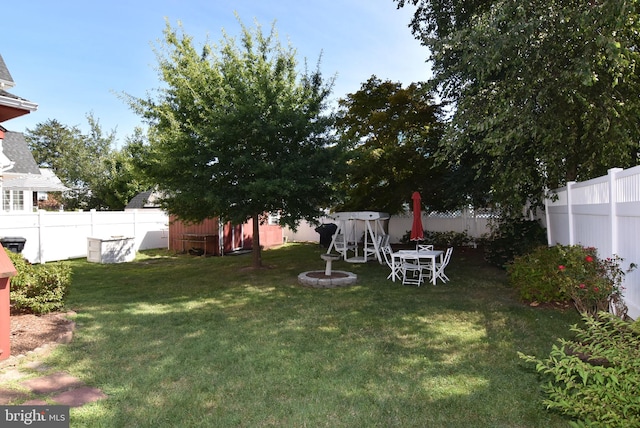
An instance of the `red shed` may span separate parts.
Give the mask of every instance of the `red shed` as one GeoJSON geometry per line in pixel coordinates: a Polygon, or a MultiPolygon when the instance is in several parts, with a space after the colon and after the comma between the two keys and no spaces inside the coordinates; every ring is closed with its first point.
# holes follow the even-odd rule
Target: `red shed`
{"type": "MultiPolygon", "coordinates": [[[[250,250],[253,244],[252,229],[253,231],[252,219],[241,225],[232,225],[231,223],[221,224],[218,218],[208,219],[196,224],[185,223],[172,216],[169,223],[169,249],[178,252],[190,252],[194,254],[211,255],[219,255],[241,250],[250,250]]],[[[265,249],[283,244],[283,234],[282,227],[275,222],[267,222],[259,227],[261,245],[265,249]]]]}

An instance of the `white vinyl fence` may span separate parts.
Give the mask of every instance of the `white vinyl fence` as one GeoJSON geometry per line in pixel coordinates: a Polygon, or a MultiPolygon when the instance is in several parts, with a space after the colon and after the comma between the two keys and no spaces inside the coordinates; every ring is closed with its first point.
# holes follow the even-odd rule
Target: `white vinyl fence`
{"type": "Polygon", "coordinates": [[[77,258],[87,257],[87,238],[108,238],[116,236],[134,238],[136,250],[168,247],[168,215],[159,209],[110,212],[95,211],[79,212],[56,212],[40,211],[33,213],[0,213],[0,238],[14,237],[25,238],[26,242],[22,253],[24,257],[32,263],[40,263],[77,258]]]}
{"type": "MultiPolygon", "coordinates": [[[[490,232],[489,224],[491,216],[490,213],[484,211],[478,212],[474,212],[470,210],[464,210],[459,212],[447,213],[434,213],[429,215],[424,212],[422,216],[422,223],[425,230],[436,232],[457,232],[461,233],[466,232],[471,238],[478,238],[490,232]]],[[[389,220],[388,229],[391,243],[399,243],[404,235],[411,230],[413,217],[411,213],[403,215],[392,215],[389,220]]],[[[295,233],[289,228],[284,228],[283,235],[288,242],[319,242],[319,234],[314,230],[317,227],[303,220],[295,233]]],[[[333,219],[329,217],[323,217],[319,219],[320,224],[335,223],[333,219]]]]}
{"type": "MultiPolygon", "coordinates": [[[[546,220],[549,245],[580,245],[597,248],[599,256],[604,258],[616,255],[624,259],[622,269],[627,270],[631,263],[640,264],[640,165],[626,170],[616,168],[608,171],[608,175],[580,183],[570,182],[566,187],[557,189],[557,200],[550,199],[546,201],[546,220]]],[[[630,317],[636,319],[640,316],[640,268],[626,274],[624,284],[625,290],[624,294],[630,317]]]]}

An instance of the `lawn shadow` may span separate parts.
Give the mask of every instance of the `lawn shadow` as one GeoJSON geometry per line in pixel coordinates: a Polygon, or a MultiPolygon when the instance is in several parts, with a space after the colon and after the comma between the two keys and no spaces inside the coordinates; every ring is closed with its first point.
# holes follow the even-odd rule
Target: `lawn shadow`
{"type": "Polygon", "coordinates": [[[130,264],[108,268],[78,263],[70,302],[78,312],[75,341],[51,357],[51,364],[68,369],[88,383],[100,387],[110,398],[72,413],[74,423],[90,425],[97,419],[105,426],[347,426],[470,426],[565,426],[566,422],[546,415],[535,401],[539,399],[536,375],[523,369],[516,356],[517,350],[541,350],[564,326],[565,320],[550,313],[543,316],[511,298],[502,273],[462,258],[452,260],[449,285],[408,287],[386,280],[386,267],[375,264],[352,265],[360,280],[354,288],[314,289],[298,285],[294,279],[301,268],[322,262],[318,246],[303,246],[265,252],[266,262],[279,267],[265,272],[244,272],[240,258],[170,258],[164,263],[130,264]]]}

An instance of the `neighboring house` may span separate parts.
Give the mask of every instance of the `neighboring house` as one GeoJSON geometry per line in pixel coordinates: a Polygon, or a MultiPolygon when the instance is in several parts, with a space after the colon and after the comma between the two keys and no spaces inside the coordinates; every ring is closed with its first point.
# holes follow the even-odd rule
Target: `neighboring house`
{"type": "Polygon", "coordinates": [[[22,134],[17,132],[11,132],[2,126],[3,122],[29,113],[38,109],[36,104],[11,94],[4,89],[11,89],[15,84],[0,54],[0,209],[4,212],[30,212],[36,207],[38,199],[46,196],[37,192],[60,191],[68,190],[50,170],[41,170],[35,161],[22,134]]]}
{"type": "MultiPolygon", "coordinates": [[[[253,229],[251,220],[241,225],[223,224],[216,218],[208,219],[196,224],[182,222],[172,215],[169,222],[169,249],[178,252],[190,252],[194,254],[219,255],[251,249],[253,244],[253,229]]],[[[259,226],[261,246],[265,248],[274,247],[283,243],[283,228],[278,224],[276,216],[269,216],[269,221],[259,226]]],[[[157,195],[152,191],[138,193],[126,206],[124,210],[137,209],[159,209],[157,202],[157,195]]]]}

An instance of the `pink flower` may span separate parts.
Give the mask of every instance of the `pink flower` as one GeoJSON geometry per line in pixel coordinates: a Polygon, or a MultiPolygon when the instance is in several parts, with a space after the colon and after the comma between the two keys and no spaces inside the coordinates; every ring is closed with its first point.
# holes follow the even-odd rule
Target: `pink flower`
{"type": "Polygon", "coordinates": [[[584,289],[586,288],[586,285],[584,283],[580,283],[582,284],[579,284],[579,288],[584,289]]]}
{"type": "Polygon", "coordinates": [[[585,260],[590,263],[591,262],[593,262],[593,257],[589,255],[585,257],[585,260]]]}
{"type": "Polygon", "coordinates": [[[594,292],[598,292],[599,290],[599,288],[598,287],[594,287],[593,290],[594,292]]]}
{"type": "Polygon", "coordinates": [[[564,271],[566,267],[563,265],[559,265],[558,268],[560,271],[564,271]]]}

